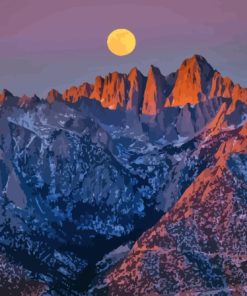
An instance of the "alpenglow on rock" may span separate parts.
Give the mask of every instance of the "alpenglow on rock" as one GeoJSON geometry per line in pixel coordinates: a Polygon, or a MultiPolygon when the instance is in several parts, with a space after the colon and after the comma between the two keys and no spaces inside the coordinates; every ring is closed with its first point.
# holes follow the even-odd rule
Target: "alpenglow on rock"
{"type": "Polygon", "coordinates": [[[173,295],[177,294],[206,295],[227,294],[245,295],[247,283],[246,274],[246,208],[247,134],[246,129],[247,109],[246,90],[212,68],[203,57],[196,55],[184,61],[178,71],[164,76],[157,67],[151,66],[146,78],[137,68],[132,68],[128,74],[113,72],[104,77],[97,76],[94,84],[85,82],[78,86],[73,86],[61,93],[53,88],[44,99],[34,96],[16,96],[4,89],[0,96],[0,295],[7,295],[74,295],[78,296],[93,295],[173,295]]]}

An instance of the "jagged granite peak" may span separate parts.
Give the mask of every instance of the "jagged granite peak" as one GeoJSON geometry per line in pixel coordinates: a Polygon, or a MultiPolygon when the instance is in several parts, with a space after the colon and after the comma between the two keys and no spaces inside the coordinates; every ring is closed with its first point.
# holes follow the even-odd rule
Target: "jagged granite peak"
{"type": "MultiPolygon", "coordinates": [[[[219,97],[226,98],[230,98],[233,100],[231,112],[238,100],[245,102],[247,101],[247,88],[243,88],[238,84],[234,84],[229,77],[223,77],[220,72],[213,69],[203,56],[197,55],[193,55],[192,57],[185,59],[177,71],[166,76],[162,75],[159,69],[151,64],[146,78],[136,67],[130,70],[129,74],[125,74],[116,72],[110,73],[104,77],[96,76],[94,85],[87,82],[85,82],[78,86],[73,86],[65,90],[62,95],[53,89],[49,92],[46,99],[48,103],[53,103],[57,98],[72,103],[76,103],[79,99],[88,98],[100,101],[102,107],[114,110],[118,108],[129,110],[133,110],[137,113],[147,115],[156,116],[167,107],[183,106],[188,103],[194,105],[207,99],[211,99],[219,97]]],[[[0,96],[0,103],[2,106],[7,97],[14,97],[8,90],[4,90],[0,96]]]]}
{"type": "Polygon", "coordinates": [[[229,77],[222,77],[221,73],[220,73],[217,71],[216,71],[212,79],[211,89],[209,95],[210,98],[214,97],[218,97],[231,98],[234,85],[232,81],[229,77]]]}
{"type": "Polygon", "coordinates": [[[70,88],[65,90],[62,96],[63,100],[68,101],[66,102],[76,103],[80,98],[85,97],[90,97],[91,94],[93,90],[93,86],[90,84],[86,82],[83,83],[83,84],[78,87],[74,86],[73,86],[70,88]]]}
{"type": "Polygon", "coordinates": [[[62,95],[62,99],[65,101],[69,102],[74,103],[78,101],[78,88],[75,86],[74,86],[70,87],[71,88],[65,90],[62,95]]]}
{"type": "Polygon", "coordinates": [[[239,100],[246,103],[247,101],[247,88],[244,88],[239,85],[241,84],[235,84],[232,92],[232,97],[235,102],[238,100],[239,100]]]}
{"type": "Polygon", "coordinates": [[[49,103],[52,103],[57,100],[61,100],[62,98],[62,94],[58,91],[55,89],[51,89],[48,93],[46,98],[49,103]]]}
{"type": "Polygon", "coordinates": [[[139,74],[143,75],[142,74],[137,67],[133,67],[129,72],[128,76],[130,77],[133,76],[135,77],[139,75],[139,74]]]}
{"type": "MultiPolygon", "coordinates": [[[[100,101],[102,107],[114,110],[118,108],[129,110],[133,110],[137,113],[154,116],[158,115],[165,107],[183,106],[188,103],[194,105],[205,100],[220,97],[233,99],[233,109],[237,100],[247,102],[247,89],[237,84],[235,86],[230,78],[224,77],[209,64],[204,57],[197,55],[193,55],[192,57],[185,59],[177,71],[166,76],[163,76],[158,68],[152,65],[150,66],[147,78],[135,67],[131,69],[128,75],[116,72],[110,73],[104,77],[96,76],[94,84],[84,83],[78,87],[73,86],[65,90],[62,96],[63,100],[68,102],[75,103],[82,98],[88,98],[100,101]]],[[[53,99],[51,94],[51,103],[53,99]]]]}
{"type": "Polygon", "coordinates": [[[128,75],[129,86],[128,95],[128,101],[126,107],[127,110],[133,110],[138,113],[142,112],[141,111],[143,101],[144,93],[146,82],[146,77],[135,67],[130,70],[130,71],[128,75]]]}
{"type": "Polygon", "coordinates": [[[148,115],[155,115],[161,111],[164,104],[165,97],[166,83],[165,77],[163,76],[158,68],[151,65],[149,69],[148,74],[144,96],[142,109],[142,113],[148,115]]]}
{"type": "Polygon", "coordinates": [[[32,98],[31,96],[27,96],[25,93],[24,95],[19,97],[19,99],[18,103],[20,107],[28,106],[30,103],[32,99],[32,98]]]}
{"type": "Polygon", "coordinates": [[[223,77],[220,73],[216,71],[212,79],[211,88],[209,95],[209,98],[217,97],[228,98],[232,99],[232,103],[230,108],[229,108],[228,112],[232,112],[234,110],[235,106],[239,100],[240,101],[246,103],[247,101],[247,88],[243,88],[238,84],[234,84],[230,78],[228,77],[223,77]]]}
{"type": "Polygon", "coordinates": [[[104,78],[100,76],[96,76],[94,86],[93,85],[93,90],[90,96],[90,98],[95,99],[100,101],[102,96],[104,85],[104,78]]]}
{"type": "Polygon", "coordinates": [[[209,96],[210,98],[214,97],[218,97],[231,98],[235,101],[239,100],[243,102],[247,102],[247,89],[242,87],[238,84],[234,84],[230,78],[228,77],[223,77],[220,72],[215,72],[213,77],[212,82],[211,90],[209,96]]]}
{"type": "Polygon", "coordinates": [[[32,96],[27,96],[25,93],[24,95],[18,98],[18,105],[19,107],[23,107],[27,108],[33,106],[41,101],[41,99],[35,94],[32,96]]]}
{"type": "Polygon", "coordinates": [[[116,72],[109,73],[104,79],[104,85],[101,99],[101,103],[103,107],[106,107],[112,110],[116,109],[118,107],[126,107],[127,102],[128,84],[128,78],[126,74],[119,73],[115,71],[116,72]]]}
{"type": "Polygon", "coordinates": [[[33,106],[41,101],[41,99],[35,94],[32,96],[28,96],[25,94],[19,97],[18,96],[14,96],[11,92],[5,89],[4,89],[0,95],[0,106],[3,105],[5,105],[9,107],[17,106],[22,108],[23,107],[27,108],[33,106]]]}
{"type": "Polygon", "coordinates": [[[104,77],[98,76],[96,77],[94,85],[92,85],[85,83],[80,87],[73,86],[65,91],[63,94],[63,100],[73,103],[77,102],[81,97],[88,97],[100,101],[103,107],[114,110],[118,107],[126,108],[128,110],[134,110],[138,113],[150,114],[154,115],[161,111],[165,96],[172,87],[174,83],[175,74],[173,73],[168,76],[168,80],[166,83],[166,78],[161,74],[159,69],[153,66],[150,66],[150,70],[148,75],[148,79],[135,67],[131,69],[128,75],[126,74],[115,72],[110,73],[104,77]],[[156,102],[153,106],[153,99],[156,102]],[[151,98],[154,94],[155,98],[151,98]]]}
{"type": "Polygon", "coordinates": [[[79,87],[78,91],[80,96],[85,97],[90,97],[91,94],[93,90],[93,85],[90,84],[86,82],[84,83],[79,87]]]}
{"type": "Polygon", "coordinates": [[[5,89],[3,89],[0,93],[0,106],[4,103],[7,97],[13,97],[13,95],[9,90],[5,89]]]}
{"type": "Polygon", "coordinates": [[[3,89],[0,93],[0,95],[7,97],[8,96],[13,96],[13,95],[9,90],[5,89],[3,89]]]}
{"type": "Polygon", "coordinates": [[[193,55],[191,58],[185,59],[178,70],[177,75],[176,81],[173,89],[167,101],[166,106],[182,106],[188,103],[192,104],[196,104],[201,101],[205,100],[210,87],[211,80],[214,73],[214,70],[211,65],[207,62],[205,58],[199,55],[193,55]]]}

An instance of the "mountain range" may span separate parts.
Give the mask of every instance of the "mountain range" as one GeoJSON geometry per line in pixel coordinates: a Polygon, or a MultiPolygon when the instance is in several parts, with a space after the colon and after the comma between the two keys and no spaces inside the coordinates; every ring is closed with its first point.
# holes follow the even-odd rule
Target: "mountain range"
{"type": "Polygon", "coordinates": [[[78,86],[73,86],[62,93],[54,89],[50,90],[46,98],[24,96],[20,97],[5,89],[0,95],[0,290],[3,295],[159,295],[245,295],[247,291],[247,239],[245,230],[247,221],[247,90],[215,70],[202,56],[194,55],[183,62],[177,71],[166,76],[157,68],[151,65],[146,78],[136,67],[127,74],[115,72],[102,77],[97,76],[94,85],[86,82],[78,86]]]}

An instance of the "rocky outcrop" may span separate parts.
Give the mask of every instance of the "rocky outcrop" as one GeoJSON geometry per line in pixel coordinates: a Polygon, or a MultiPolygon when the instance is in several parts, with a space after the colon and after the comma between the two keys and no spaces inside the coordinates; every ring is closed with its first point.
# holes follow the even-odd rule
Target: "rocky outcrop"
{"type": "Polygon", "coordinates": [[[52,89],[48,92],[47,97],[48,98],[46,98],[48,102],[49,103],[51,104],[57,100],[61,100],[62,98],[62,96],[57,90],[53,89],[52,89]]]}
{"type": "Polygon", "coordinates": [[[128,85],[129,83],[128,92],[128,100],[126,105],[126,109],[129,110],[133,110],[138,113],[140,113],[142,108],[144,92],[146,83],[146,79],[143,75],[137,68],[134,68],[129,72],[128,77],[128,85]]]}
{"type": "Polygon", "coordinates": [[[95,99],[100,101],[102,96],[104,84],[104,80],[101,76],[97,76],[95,79],[95,84],[94,82],[93,90],[90,96],[90,98],[95,99]]]}
{"type": "Polygon", "coordinates": [[[84,83],[78,87],[74,86],[64,91],[63,95],[62,96],[63,100],[68,102],[75,103],[81,98],[86,97],[90,97],[91,94],[93,89],[92,85],[90,85],[90,84],[86,82],[84,83]]]}
{"type": "Polygon", "coordinates": [[[247,102],[247,89],[242,87],[238,84],[234,84],[230,78],[226,77],[222,77],[222,76],[219,72],[215,72],[215,73],[212,80],[212,84],[209,96],[210,98],[215,97],[231,98],[235,101],[239,100],[245,102],[247,102]]]}
{"type": "Polygon", "coordinates": [[[5,100],[9,97],[13,97],[13,94],[9,91],[7,89],[3,89],[2,93],[1,91],[0,94],[0,106],[4,104],[5,100]]]}
{"type": "Polygon", "coordinates": [[[101,102],[102,106],[108,108],[112,110],[116,109],[118,106],[121,107],[126,107],[127,101],[128,86],[128,82],[127,75],[116,72],[112,72],[114,73],[109,73],[104,79],[104,85],[102,94],[101,98],[101,102]]]}
{"type": "Polygon", "coordinates": [[[123,108],[129,111],[133,110],[137,113],[142,113],[148,115],[156,115],[162,111],[166,96],[173,87],[176,75],[173,73],[167,76],[167,79],[161,74],[159,69],[151,65],[147,78],[136,68],[131,69],[128,75],[116,72],[110,73],[103,78],[99,76],[96,77],[94,85],[86,83],[79,87],[74,86],[66,90],[63,94],[63,100],[73,103],[77,102],[81,97],[88,97],[100,101],[103,107],[114,110],[118,108],[123,108]]]}
{"type": "Polygon", "coordinates": [[[208,93],[209,87],[214,71],[213,69],[202,56],[194,55],[194,56],[184,61],[177,72],[177,76],[175,84],[171,94],[170,95],[167,100],[165,106],[182,106],[188,103],[192,104],[196,104],[199,102],[205,101],[208,93]]]}
{"type": "Polygon", "coordinates": [[[211,89],[209,95],[210,98],[217,97],[231,98],[232,97],[232,93],[234,86],[234,85],[231,79],[227,77],[222,77],[221,73],[217,72],[215,72],[213,78],[212,77],[211,89]]]}
{"type": "Polygon", "coordinates": [[[110,73],[105,77],[103,78],[99,76],[96,77],[92,92],[89,98],[95,99],[100,101],[102,106],[109,109],[124,108],[127,110],[133,110],[138,113],[142,104],[145,85],[146,78],[142,74],[137,68],[133,68],[128,75],[116,72],[110,73]]]}
{"type": "Polygon", "coordinates": [[[75,103],[81,98],[85,97],[98,100],[104,108],[113,109],[122,108],[128,110],[133,110],[138,113],[151,116],[155,116],[161,112],[167,107],[185,106],[186,104],[195,105],[210,99],[217,98],[233,98],[233,106],[231,111],[234,109],[235,103],[239,100],[243,102],[247,102],[247,89],[242,87],[238,84],[235,85],[230,78],[224,77],[209,64],[203,56],[195,55],[183,61],[176,73],[172,73],[167,76],[163,76],[158,68],[151,65],[148,74],[147,79],[137,68],[133,68],[128,75],[116,72],[110,73],[103,78],[101,76],[97,76],[94,84],[84,83],[78,87],[74,86],[64,91],[63,96],[63,100],[73,103],[75,103]]]}
{"type": "Polygon", "coordinates": [[[164,104],[165,99],[166,83],[165,78],[161,73],[159,69],[151,65],[148,74],[146,86],[144,94],[144,96],[142,108],[142,113],[148,115],[155,115],[159,113],[161,111],[164,104]]]}
{"type": "Polygon", "coordinates": [[[247,103],[247,88],[244,88],[239,85],[240,84],[235,84],[232,92],[232,97],[235,102],[238,100],[243,101],[241,102],[247,103]]]}
{"type": "Polygon", "coordinates": [[[24,95],[18,98],[18,106],[20,107],[22,107],[26,108],[31,107],[38,103],[39,101],[40,103],[40,99],[37,95],[31,96],[24,95]]]}

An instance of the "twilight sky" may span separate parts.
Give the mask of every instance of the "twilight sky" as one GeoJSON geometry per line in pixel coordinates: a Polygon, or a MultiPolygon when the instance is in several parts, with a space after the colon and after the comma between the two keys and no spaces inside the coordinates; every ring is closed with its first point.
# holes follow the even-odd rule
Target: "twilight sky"
{"type": "Polygon", "coordinates": [[[115,70],[121,72],[127,72],[135,65],[146,75],[150,64],[158,66],[164,75],[176,70],[184,59],[196,53],[203,55],[211,65],[243,86],[247,86],[247,0],[111,0],[0,0],[0,89],[6,88],[18,95],[31,95],[35,93],[44,97],[49,89],[55,88],[61,91],[69,86],[80,84],[84,81],[93,82],[97,74],[103,75],[115,70]],[[107,50],[106,39],[109,32],[118,27],[124,27],[133,31],[137,39],[137,47],[133,54],[123,57],[114,56],[107,50]]]}

